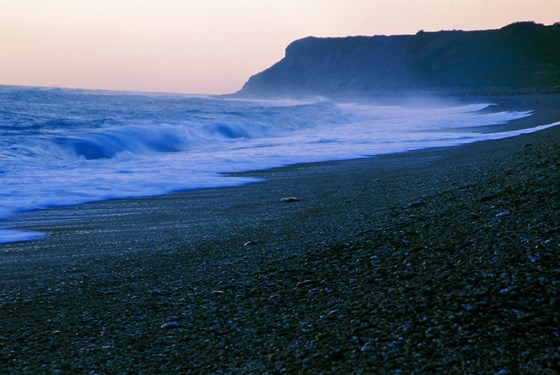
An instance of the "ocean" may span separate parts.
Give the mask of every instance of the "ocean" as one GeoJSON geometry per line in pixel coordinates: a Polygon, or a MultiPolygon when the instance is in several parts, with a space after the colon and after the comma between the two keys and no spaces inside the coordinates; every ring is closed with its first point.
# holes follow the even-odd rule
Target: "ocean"
{"type": "Polygon", "coordinates": [[[97,91],[0,86],[0,243],[40,239],[44,234],[22,231],[7,227],[1,222],[25,211],[118,198],[155,196],[182,190],[240,185],[259,181],[253,177],[230,177],[227,173],[265,169],[300,163],[349,159],[435,147],[449,146],[514,136],[535,131],[559,124],[545,124],[535,128],[503,132],[480,131],[480,127],[507,123],[511,120],[529,116],[532,112],[502,112],[482,111],[493,103],[429,105],[387,105],[356,103],[338,103],[320,98],[305,100],[246,100],[224,97],[105,92],[97,91]]]}

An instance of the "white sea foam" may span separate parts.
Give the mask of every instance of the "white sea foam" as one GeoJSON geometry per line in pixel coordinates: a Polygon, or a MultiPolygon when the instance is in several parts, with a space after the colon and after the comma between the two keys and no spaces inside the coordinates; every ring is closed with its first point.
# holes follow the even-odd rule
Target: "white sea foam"
{"type": "MultiPolygon", "coordinates": [[[[303,102],[293,101],[246,101],[191,97],[160,97],[136,95],[94,95],[87,92],[74,92],[4,88],[0,93],[0,217],[6,220],[21,211],[107,199],[158,195],[180,190],[238,185],[257,180],[249,178],[229,177],[225,173],[272,168],[296,163],[346,159],[509,137],[542,129],[559,123],[531,129],[493,133],[484,133],[464,130],[473,127],[502,124],[514,119],[528,116],[531,112],[497,112],[483,111],[489,104],[420,107],[338,104],[323,100],[303,102]]],[[[2,228],[0,232],[0,243],[40,238],[37,234],[2,228]]]]}
{"type": "Polygon", "coordinates": [[[25,231],[9,229],[0,229],[0,243],[19,242],[36,240],[44,238],[44,234],[39,233],[30,231],[25,231]]]}

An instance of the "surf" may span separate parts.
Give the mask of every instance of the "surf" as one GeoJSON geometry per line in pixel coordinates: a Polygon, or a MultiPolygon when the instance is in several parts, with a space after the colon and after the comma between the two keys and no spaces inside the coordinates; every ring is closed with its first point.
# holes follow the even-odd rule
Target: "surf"
{"type": "MultiPolygon", "coordinates": [[[[554,124],[524,130],[491,132],[492,126],[532,115],[530,111],[484,111],[493,103],[436,103],[429,106],[423,105],[360,103],[337,103],[321,98],[310,100],[238,100],[227,98],[181,96],[123,95],[70,90],[51,90],[27,88],[0,88],[0,213],[0,219],[8,219],[21,212],[109,199],[153,196],[183,190],[240,185],[260,180],[248,177],[230,177],[228,173],[267,169],[291,164],[360,158],[432,147],[441,147],[514,136],[543,129],[554,124]],[[486,127],[490,131],[470,130],[486,127]]],[[[38,233],[25,233],[0,225],[0,243],[44,238],[38,233]]]]}

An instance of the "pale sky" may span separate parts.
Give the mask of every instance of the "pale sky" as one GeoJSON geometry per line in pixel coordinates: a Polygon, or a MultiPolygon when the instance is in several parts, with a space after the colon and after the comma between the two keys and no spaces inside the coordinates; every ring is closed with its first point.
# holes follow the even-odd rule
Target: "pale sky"
{"type": "Polygon", "coordinates": [[[51,0],[0,0],[0,84],[186,93],[217,94],[237,91],[250,76],[270,66],[283,57],[285,48],[293,40],[308,36],[328,36],[413,34],[422,29],[428,31],[456,29],[466,30],[499,28],[515,21],[533,21],[549,25],[560,21],[560,0],[51,0]]]}

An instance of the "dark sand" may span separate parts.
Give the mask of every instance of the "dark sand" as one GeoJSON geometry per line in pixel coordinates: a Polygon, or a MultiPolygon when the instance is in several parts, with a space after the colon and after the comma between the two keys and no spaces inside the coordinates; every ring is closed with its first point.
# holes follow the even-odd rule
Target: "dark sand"
{"type": "MultiPolygon", "coordinates": [[[[242,187],[200,190],[147,199],[119,200],[27,213],[11,221],[10,225],[48,233],[47,240],[0,245],[0,374],[202,373],[329,373],[558,373],[560,358],[560,127],[533,134],[452,148],[429,150],[357,160],[297,166],[247,174],[267,181],[242,187]],[[281,203],[281,197],[297,196],[299,202],[281,203]]],[[[508,124],[508,129],[560,121],[560,97],[543,95],[537,104],[533,97],[500,98],[500,109],[536,109],[535,116],[508,124]]]]}

